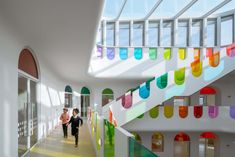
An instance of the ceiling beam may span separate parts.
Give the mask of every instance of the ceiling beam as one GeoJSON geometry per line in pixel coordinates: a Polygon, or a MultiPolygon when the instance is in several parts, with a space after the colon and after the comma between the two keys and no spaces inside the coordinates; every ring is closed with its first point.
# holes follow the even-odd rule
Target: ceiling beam
{"type": "Polygon", "coordinates": [[[184,13],[195,4],[198,0],[193,0],[181,10],[171,19],[176,19],[182,15],[184,13]]]}
{"type": "Polygon", "coordinates": [[[143,21],[148,19],[159,6],[163,1],[164,0],[161,0],[157,1],[155,5],[153,7],[147,14],[143,19],[140,20],[144,20],[143,21]]]}
{"type": "Polygon", "coordinates": [[[116,18],[115,18],[111,21],[117,21],[120,17],[124,8],[126,4],[127,0],[124,0],[122,5],[116,18]]]}
{"type": "Polygon", "coordinates": [[[203,15],[201,17],[202,19],[208,17],[209,16],[216,11],[221,8],[225,5],[231,1],[232,0],[226,0],[222,2],[218,5],[203,15]]]}

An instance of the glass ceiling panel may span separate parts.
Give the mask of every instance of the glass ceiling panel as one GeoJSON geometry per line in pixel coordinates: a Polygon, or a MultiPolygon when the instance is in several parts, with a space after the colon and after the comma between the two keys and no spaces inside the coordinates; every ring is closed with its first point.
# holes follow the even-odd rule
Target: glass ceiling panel
{"type": "Polygon", "coordinates": [[[154,6],[158,1],[159,0],[127,0],[126,4],[121,14],[120,19],[120,20],[123,19],[140,19],[145,17],[148,13],[154,6]]]}
{"type": "Polygon", "coordinates": [[[202,16],[218,5],[224,1],[225,0],[198,0],[195,4],[179,17],[200,17],[202,16]]]}
{"type": "Polygon", "coordinates": [[[163,1],[159,6],[153,13],[150,17],[150,19],[154,19],[158,18],[156,19],[163,18],[172,18],[174,16],[181,10],[191,2],[191,0],[163,0],[163,1]]]}
{"type": "Polygon", "coordinates": [[[213,14],[219,14],[227,11],[234,10],[235,8],[235,0],[233,0],[231,1],[225,5],[221,8],[214,12],[213,14]]]}
{"type": "Polygon", "coordinates": [[[122,5],[125,0],[105,0],[104,8],[103,13],[103,18],[108,18],[113,19],[117,17],[119,13],[119,12],[121,9],[122,5]]]}

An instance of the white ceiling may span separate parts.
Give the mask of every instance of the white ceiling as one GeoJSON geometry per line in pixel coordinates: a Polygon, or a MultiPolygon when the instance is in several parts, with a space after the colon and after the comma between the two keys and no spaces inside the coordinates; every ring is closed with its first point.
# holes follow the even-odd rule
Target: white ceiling
{"type": "Polygon", "coordinates": [[[102,11],[104,0],[0,0],[0,5],[1,15],[3,13],[8,20],[26,41],[26,46],[30,46],[36,54],[40,61],[45,63],[56,75],[69,82],[89,82],[100,81],[88,74],[88,66],[92,50],[95,43],[95,39],[98,26],[102,11]]]}

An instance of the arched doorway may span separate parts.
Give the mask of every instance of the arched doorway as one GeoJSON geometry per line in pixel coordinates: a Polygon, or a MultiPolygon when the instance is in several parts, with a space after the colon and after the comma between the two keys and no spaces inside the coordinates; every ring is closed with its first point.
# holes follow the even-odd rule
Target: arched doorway
{"type": "Polygon", "coordinates": [[[152,151],[155,152],[163,152],[164,148],[164,136],[159,132],[157,132],[153,134],[152,137],[152,151]]]}
{"type": "Polygon", "coordinates": [[[87,87],[83,87],[81,90],[81,116],[83,117],[87,117],[87,110],[90,105],[90,91],[87,87]]]}
{"type": "Polygon", "coordinates": [[[73,106],[73,91],[71,87],[72,86],[67,85],[65,88],[65,102],[64,106],[67,108],[72,108],[73,106]]]}
{"type": "Polygon", "coordinates": [[[180,133],[179,133],[175,136],[174,141],[174,157],[189,157],[190,155],[190,137],[186,134],[182,132],[180,133]]]}
{"type": "Polygon", "coordinates": [[[110,102],[114,100],[114,94],[112,89],[108,88],[107,88],[103,90],[102,93],[102,106],[104,106],[110,102]]]}
{"type": "Polygon", "coordinates": [[[200,91],[199,104],[205,106],[215,106],[216,104],[217,91],[212,87],[207,86],[207,87],[202,88],[200,91]]]}
{"type": "Polygon", "coordinates": [[[30,148],[37,143],[38,131],[38,106],[37,97],[38,93],[37,93],[39,78],[39,74],[37,64],[35,59],[32,53],[27,49],[23,49],[20,54],[18,64],[18,156],[22,156],[28,153],[30,148]]]}
{"type": "Polygon", "coordinates": [[[214,133],[210,132],[205,132],[200,135],[199,144],[199,157],[215,157],[216,151],[216,147],[218,140],[217,136],[214,133]]]}

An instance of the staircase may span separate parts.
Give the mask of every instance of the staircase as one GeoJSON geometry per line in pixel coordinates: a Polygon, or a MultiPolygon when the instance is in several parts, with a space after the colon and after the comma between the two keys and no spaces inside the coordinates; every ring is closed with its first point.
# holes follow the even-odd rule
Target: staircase
{"type": "Polygon", "coordinates": [[[175,96],[187,96],[191,95],[197,91],[229,73],[235,69],[235,44],[224,47],[216,48],[188,48],[184,50],[176,48],[172,48],[172,52],[164,51],[158,55],[159,59],[165,58],[159,63],[158,69],[159,68],[158,72],[155,77],[141,84],[140,86],[118,98],[117,100],[110,103],[103,108],[103,114],[105,117],[107,119],[116,126],[122,126],[148,111],[159,104],[175,96]]]}

